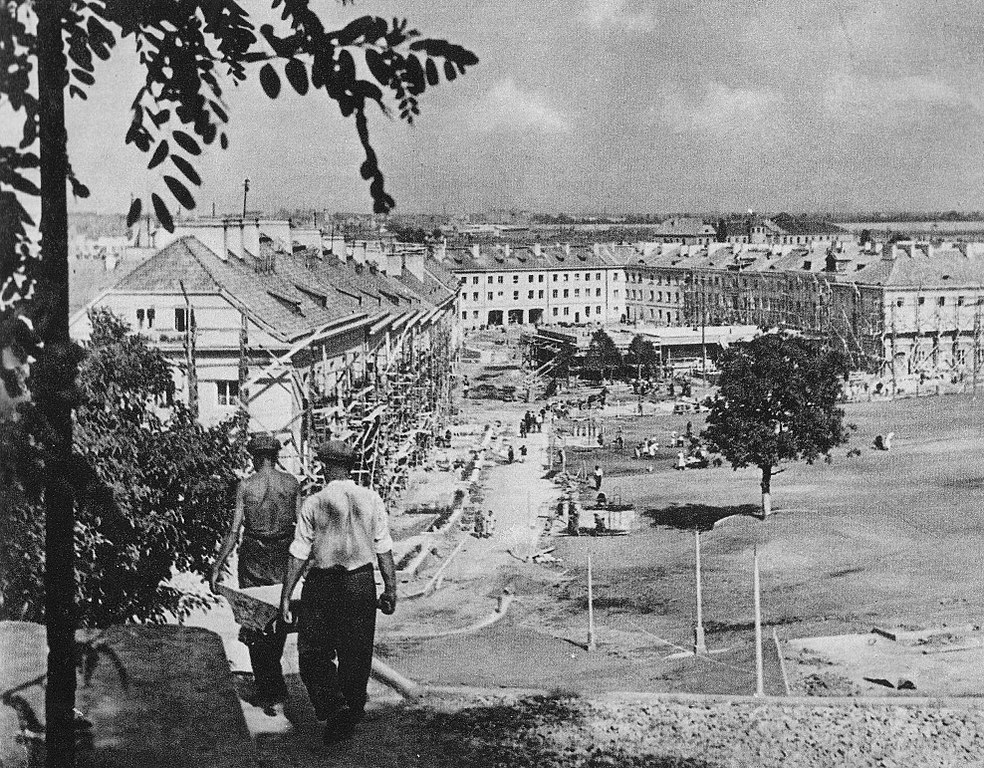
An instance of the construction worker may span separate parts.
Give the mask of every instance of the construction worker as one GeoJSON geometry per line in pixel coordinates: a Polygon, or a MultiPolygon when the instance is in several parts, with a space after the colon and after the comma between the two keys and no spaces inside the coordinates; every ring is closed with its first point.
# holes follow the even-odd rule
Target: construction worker
{"type": "Polygon", "coordinates": [[[600,465],[596,465],[594,469],[593,476],[596,491],[600,491],[603,479],[603,471],[600,465]]]}
{"type": "Polygon", "coordinates": [[[485,518],[483,528],[483,537],[488,538],[494,534],[495,522],[494,511],[490,509],[485,514],[485,518]]]}
{"type": "MultiPolygon", "coordinates": [[[[290,545],[294,535],[299,503],[299,484],[293,476],[275,468],[281,444],[271,435],[263,433],[252,437],[246,447],[252,458],[255,473],[238,483],[233,518],[212,570],[210,584],[213,592],[217,592],[217,585],[225,562],[243,532],[238,558],[238,575],[240,589],[282,583],[290,545]]],[[[282,672],[281,661],[287,630],[281,622],[264,633],[242,628],[238,638],[247,646],[253,672],[257,704],[270,716],[278,714],[277,709],[286,699],[287,691],[282,672]]]]}
{"type": "Polygon", "coordinates": [[[397,601],[395,568],[387,512],[383,500],[373,489],[358,485],[348,476],[356,453],[341,440],[322,443],[317,452],[326,484],[322,490],[305,500],[298,515],[296,533],[290,548],[287,573],[281,596],[281,617],[291,623],[290,597],[303,571],[308,568],[302,593],[298,630],[299,673],[308,691],[317,719],[327,722],[322,736],[327,744],[349,738],[363,716],[372,661],[377,608],[387,615],[394,613],[397,601]],[[377,561],[384,585],[383,594],[377,597],[372,561],[377,561]]]}

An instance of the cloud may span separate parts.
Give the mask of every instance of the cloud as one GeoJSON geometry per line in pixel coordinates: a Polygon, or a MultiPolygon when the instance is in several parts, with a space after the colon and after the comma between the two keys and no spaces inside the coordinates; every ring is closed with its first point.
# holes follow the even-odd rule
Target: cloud
{"type": "Polygon", "coordinates": [[[594,29],[615,29],[629,31],[652,31],[656,25],[656,15],[652,9],[638,9],[626,8],[629,4],[628,0],[586,0],[581,16],[582,21],[594,29]]]}
{"type": "Polygon", "coordinates": [[[924,106],[959,109],[970,109],[977,112],[984,112],[984,104],[979,94],[965,88],[956,87],[940,77],[921,75],[897,77],[873,77],[841,72],[831,77],[827,83],[823,96],[824,105],[829,115],[836,117],[858,117],[884,113],[891,117],[904,110],[924,106]]]}
{"type": "Polygon", "coordinates": [[[759,89],[745,88],[732,88],[719,82],[711,81],[705,85],[702,92],[698,94],[687,93],[677,89],[669,89],[664,92],[659,116],[677,133],[695,133],[702,137],[715,140],[744,136],[765,140],[775,139],[782,129],[782,97],[779,91],[768,87],[759,89]]]}
{"type": "Polygon", "coordinates": [[[569,133],[571,129],[570,122],[564,113],[548,104],[544,98],[537,94],[521,88],[512,78],[506,78],[495,83],[480,102],[472,118],[472,128],[481,132],[508,131],[534,131],[541,134],[569,133]]]}

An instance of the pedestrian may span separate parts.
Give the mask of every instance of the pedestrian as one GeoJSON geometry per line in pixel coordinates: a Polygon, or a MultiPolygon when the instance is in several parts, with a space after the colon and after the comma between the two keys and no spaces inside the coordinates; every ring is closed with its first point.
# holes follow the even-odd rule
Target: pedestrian
{"type": "Polygon", "coordinates": [[[528,452],[526,445],[522,444],[520,447],[520,461],[524,463],[528,452]]]}
{"type": "Polygon", "coordinates": [[[507,450],[507,462],[510,464],[514,462],[515,458],[515,452],[513,447],[510,443],[507,450]]]}
{"type": "Polygon", "coordinates": [[[474,533],[477,538],[484,538],[485,524],[485,516],[484,512],[476,511],[474,522],[474,533]]]}
{"type": "Polygon", "coordinates": [[[527,425],[525,418],[520,420],[519,427],[519,437],[525,439],[526,435],[527,425]]]}
{"type": "Polygon", "coordinates": [[[677,460],[675,468],[677,470],[684,470],[686,467],[686,460],[684,452],[680,451],[677,455],[677,460]]]}
{"type": "Polygon", "coordinates": [[[483,534],[486,539],[493,535],[495,526],[495,518],[493,510],[489,509],[485,514],[483,529],[483,534]]]}
{"type": "Polygon", "coordinates": [[[302,593],[298,629],[299,670],[319,721],[326,721],[323,737],[327,744],[348,738],[364,714],[372,658],[377,608],[387,615],[394,613],[397,604],[396,577],[387,512],[383,500],[376,491],[356,484],[349,475],[356,453],[344,442],[332,440],[320,445],[316,453],[327,485],[302,503],[281,597],[281,614],[285,622],[291,623],[290,598],[303,571],[308,568],[302,593]],[[372,561],[377,561],[384,585],[382,594],[377,598],[372,561]]]}
{"type": "Polygon", "coordinates": [[[600,465],[596,465],[593,474],[595,485],[595,490],[600,491],[602,483],[603,477],[603,471],[600,465]]]}
{"type": "MultiPolygon", "coordinates": [[[[261,433],[253,436],[246,445],[256,472],[238,483],[233,518],[211,572],[210,587],[215,593],[226,560],[243,532],[238,554],[238,576],[240,589],[282,583],[290,545],[294,535],[299,503],[299,484],[293,476],[276,468],[280,444],[271,434],[261,433]]],[[[282,622],[275,622],[268,630],[262,632],[246,628],[240,629],[239,638],[247,647],[253,672],[257,706],[270,716],[276,715],[288,695],[280,662],[288,630],[282,622]]]]}

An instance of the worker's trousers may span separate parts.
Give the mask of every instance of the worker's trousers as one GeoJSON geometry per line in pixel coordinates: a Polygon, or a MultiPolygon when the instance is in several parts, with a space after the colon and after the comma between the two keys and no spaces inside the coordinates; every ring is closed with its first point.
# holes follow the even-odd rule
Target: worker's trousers
{"type": "Polygon", "coordinates": [[[313,568],[308,572],[302,592],[298,631],[299,671],[319,719],[326,719],[346,703],[357,714],[364,710],[372,661],[377,599],[373,568],[371,563],[351,571],[313,568]]]}

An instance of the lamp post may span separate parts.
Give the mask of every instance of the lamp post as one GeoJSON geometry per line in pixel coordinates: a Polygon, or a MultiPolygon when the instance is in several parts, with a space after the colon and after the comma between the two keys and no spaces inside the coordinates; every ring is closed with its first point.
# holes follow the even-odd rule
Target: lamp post
{"type": "Polygon", "coordinates": [[[696,584],[696,610],[695,643],[694,648],[695,655],[701,655],[707,653],[704,628],[702,618],[702,594],[701,571],[700,546],[700,533],[699,529],[695,528],[695,562],[696,584]]]}
{"type": "Polygon", "coordinates": [[[247,195],[249,191],[250,187],[250,180],[248,177],[244,179],[243,186],[243,209],[242,211],[243,219],[245,219],[247,210],[247,195]]]}

